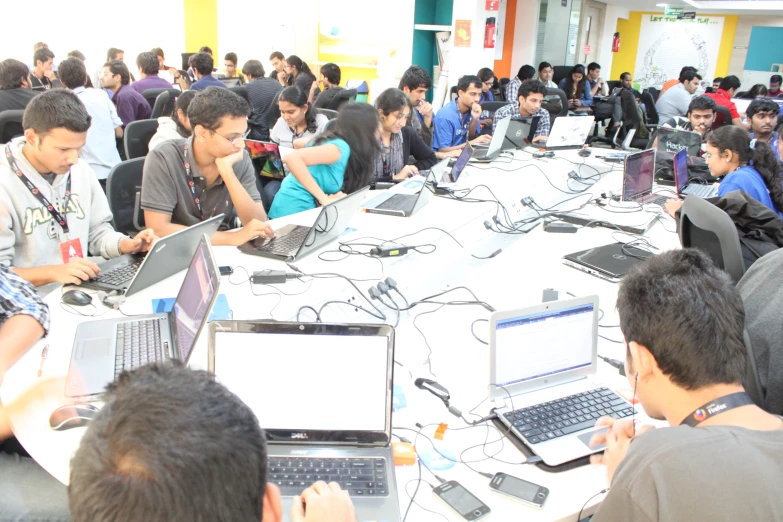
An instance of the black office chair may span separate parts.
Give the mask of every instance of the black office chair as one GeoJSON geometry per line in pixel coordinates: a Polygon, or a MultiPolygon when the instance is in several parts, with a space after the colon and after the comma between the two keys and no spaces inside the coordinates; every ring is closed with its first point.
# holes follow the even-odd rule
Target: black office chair
{"type": "Polygon", "coordinates": [[[733,121],[729,110],[726,106],[717,105],[715,111],[716,113],[712,128],[714,130],[724,125],[733,125],[733,121]]]}
{"type": "Polygon", "coordinates": [[[246,87],[242,85],[235,85],[237,86],[232,86],[228,87],[228,89],[244,98],[248,103],[250,103],[249,96],[249,94],[246,87]]]}
{"type": "MultiPolygon", "coordinates": [[[[505,96],[505,93],[508,83],[510,83],[510,79],[508,78],[500,78],[499,82],[500,84],[500,88],[501,98],[505,100],[505,96]]],[[[510,102],[514,100],[506,100],[510,102]]]]}
{"type": "Polygon", "coordinates": [[[7,110],[3,111],[0,111],[0,143],[5,144],[15,137],[23,134],[22,119],[23,121],[24,110],[7,110]]]}
{"type": "Polygon", "coordinates": [[[158,124],[157,119],[147,119],[145,120],[139,120],[132,122],[125,127],[124,134],[125,159],[129,160],[146,156],[149,150],[149,143],[152,137],[157,132],[158,124]]]}
{"type": "Polygon", "coordinates": [[[646,122],[648,126],[653,125],[657,126],[659,123],[659,117],[655,103],[655,99],[652,93],[647,90],[641,93],[641,98],[640,100],[644,105],[646,109],[646,122]]]}
{"type": "Polygon", "coordinates": [[[458,88],[455,84],[455,86],[451,87],[450,92],[450,101],[454,101],[457,98],[458,94],[458,88]]]}
{"type": "Polygon", "coordinates": [[[274,127],[281,116],[278,103],[279,95],[282,91],[278,91],[275,95],[270,105],[267,116],[267,125],[270,132],[274,127]]]}
{"type": "Polygon", "coordinates": [[[653,101],[653,102],[657,102],[658,99],[660,95],[660,90],[654,87],[649,87],[645,90],[651,94],[653,101]]]}
{"type": "Polygon", "coordinates": [[[639,138],[635,134],[641,126],[642,121],[636,106],[634,95],[631,91],[625,89],[620,92],[622,115],[622,121],[615,134],[612,140],[612,146],[620,148],[624,150],[630,150],[631,148],[642,149],[647,148],[648,143],[648,139],[639,138]]]}
{"type": "Polygon", "coordinates": [[[573,66],[560,66],[553,66],[553,76],[552,80],[554,83],[559,85],[560,81],[568,76],[573,66]]]}
{"type": "Polygon", "coordinates": [[[157,97],[153,106],[150,118],[155,119],[162,116],[164,111],[170,100],[170,94],[166,91],[162,91],[157,97]]]}
{"type": "Polygon", "coordinates": [[[481,104],[482,111],[488,111],[491,113],[495,112],[499,109],[505,106],[510,104],[512,102],[504,101],[486,101],[481,104]]]}
{"type": "Polygon", "coordinates": [[[163,92],[169,92],[169,99],[160,116],[170,116],[174,111],[177,97],[181,94],[181,90],[171,87],[173,88],[161,88],[147,89],[142,92],[142,96],[147,100],[151,107],[154,107],[158,97],[163,92]]]}
{"type": "Polygon", "coordinates": [[[107,198],[113,217],[112,223],[115,230],[119,231],[132,236],[145,229],[144,215],[140,205],[143,168],[145,158],[141,157],[125,161],[116,165],[110,170],[107,180],[107,198]]]}
{"type": "Polygon", "coordinates": [[[560,106],[560,112],[556,114],[550,114],[552,121],[555,118],[568,115],[568,100],[566,95],[564,91],[558,88],[546,88],[546,92],[547,96],[558,95],[560,98],[561,103],[560,106]]]}
{"type": "Polygon", "coordinates": [[[616,81],[613,80],[605,82],[607,83],[608,90],[610,95],[615,88],[620,86],[620,81],[616,81]]]}
{"type": "Polygon", "coordinates": [[[333,120],[337,118],[338,114],[338,111],[322,108],[316,108],[315,110],[317,114],[322,114],[326,116],[329,120],[333,120]]]}
{"type": "Polygon", "coordinates": [[[357,97],[358,93],[356,89],[341,89],[332,99],[329,103],[325,108],[329,110],[338,111],[342,108],[343,105],[349,102],[355,101],[357,97]]]}
{"type": "Polygon", "coordinates": [[[732,218],[722,210],[708,201],[698,197],[687,197],[680,211],[680,221],[679,232],[682,248],[696,248],[701,250],[711,257],[718,267],[726,271],[736,284],[745,273],[745,265],[737,230],[732,218]]]}

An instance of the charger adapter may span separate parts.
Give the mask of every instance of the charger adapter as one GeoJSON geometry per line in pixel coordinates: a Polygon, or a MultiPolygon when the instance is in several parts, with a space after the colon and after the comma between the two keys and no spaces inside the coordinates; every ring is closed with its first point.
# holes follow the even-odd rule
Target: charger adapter
{"type": "Polygon", "coordinates": [[[552,233],[577,233],[577,228],[573,225],[568,223],[554,222],[544,222],[544,231],[552,233]]]}
{"type": "Polygon", "coordinates": [[[375,247],[370,250],[370,254],[377,257],[395,257],[405,255],[409,251],[410,247],[398,245],[396,246],[379,246],[375,247]]]}
{"type": "Polygon", "coordinates": [[[251,277],[251,284],[279,284],[287,282],[287,276],[285,272],[280,270],[266,270],[262,271],[254,271],[251,277]]]}

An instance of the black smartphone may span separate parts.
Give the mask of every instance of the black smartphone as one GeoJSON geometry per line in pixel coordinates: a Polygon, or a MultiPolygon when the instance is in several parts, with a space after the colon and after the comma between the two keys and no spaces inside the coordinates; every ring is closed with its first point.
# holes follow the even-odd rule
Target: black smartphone
{"type": "Polygon", "coordinates": [[[486,517],[490,512],[490,508],[456,481],[448,481],[432,489],[434,495],[462,517],[465,521],[477,521],[486,517]]]}
{"type": "Polygon", "coordinates": [[[220,275],[230,275],[234,272],[233,271],[232,267],[228,266],[221,266],[220,265],[219,270],[220,275]]]}
{"type": "Polygon", "coordinates": [[[534,508],[541,509],[547,498],[549,493],[549,489],[515,477],[504,473],[496,473],[488,486],[492,491],[512,498],[534,508]]]}

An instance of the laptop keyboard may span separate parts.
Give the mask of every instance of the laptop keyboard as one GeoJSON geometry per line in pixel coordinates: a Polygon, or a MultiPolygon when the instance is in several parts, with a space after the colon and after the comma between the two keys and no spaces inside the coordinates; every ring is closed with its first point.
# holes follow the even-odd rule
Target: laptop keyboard
{"type": "Polygon", "coordinates": [[[692,185],[688,185],[686,188],[684,193],[688,195],[693,195],[704,198],[713,196],[714,188],[713,190],[713,185],[707,185],[696,184],[692,185]]]}
{"type": "Polygon", "coordinates": [[[409,209],[411,201],[411,197],[408,195],[399,194],[395,194],[376,207],[377,209],[392,210],[401,211],[405,211],[409,209]]]}
{"type": "Polygon", "coordinates": [[[160,319],[143,320],[122,322],[117,324],[116,350],[115,361],[115,376],[126,370],[131,370],[152,362],[160,361],[168,357],[168,353],[163,350],[160,329],[160,319]]]}
{"type": "Polygon", "coordinates": [[[141,264],[141,261],[137,261],[126,265],[117,266],[106,272],[103,272],[93,279],[93,281],[109,285],[118,286],[120,287],[132,280],[141,264]]]}
{"type": "Polygon", "coordinates": [[[298,227],[290,233],[283,236],[274,238],[257,249],[257,250],[272,253],[286,255],[297,250],[304,242],[311,229],[308,227],[298,227]]]}
{"type": "Polygon", "coordinates": [[[317,481],[336,482],[353,497],[360,496],[378,497],[389,496],[385,458],[312,458],[290,457],[270,457],[268,461],[268,481],[273,483],[280,487],[282,495],[288,496],[297,495],[317,481]]]}
{"type": "Polygon", "coordinates": [[[568,396],[560,399],[505,413],[504,417],[510,423],[532,444],[541,443],[593,427],[598,419],[603,416],[610,416],[618,419],[632,416],[634,412],[633,406],[612,391],[606,388],[601,388],[568,396]]]}

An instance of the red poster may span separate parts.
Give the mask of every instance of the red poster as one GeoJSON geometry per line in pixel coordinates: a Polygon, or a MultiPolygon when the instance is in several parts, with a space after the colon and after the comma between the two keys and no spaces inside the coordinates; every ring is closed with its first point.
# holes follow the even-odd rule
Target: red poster
{"type": "Polygon", "coordinates": [[[498,11],[499,9],[500,0],[486,0],[486,2],[485,9],[489,11],[498,11]]]}
{"type": "Polygon", "coordinates": [[[472,20],[456,20],[455,24],[454,47],[470,47],[471,41],[471,30],[472,20]]]}

